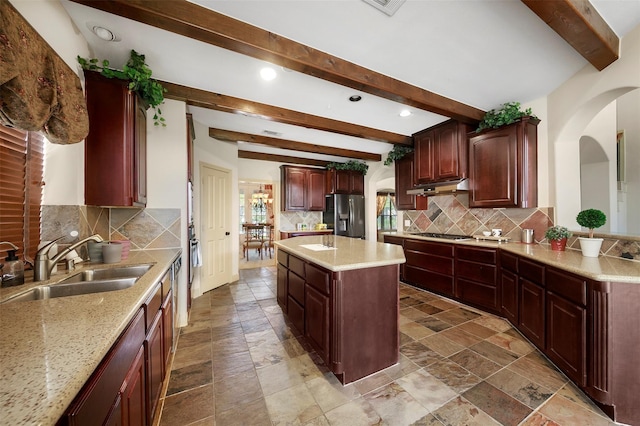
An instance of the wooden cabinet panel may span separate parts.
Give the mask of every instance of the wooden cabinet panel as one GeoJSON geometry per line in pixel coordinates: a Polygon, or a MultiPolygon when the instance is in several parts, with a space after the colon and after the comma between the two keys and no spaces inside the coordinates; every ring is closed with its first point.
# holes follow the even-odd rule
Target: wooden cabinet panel
{"type": "Polygon", "coordinates": [[[529,208],[537,206],[537,126],[539,120],[528,117],[513,124],[496,129],[485,131],[469,138],[469,166],[470,188],[469,207],[512,207],[529,208]]]}
{"type": "Polygon", "coordinates": [[[465,303],[480,307],[491,312],[500,312],[500,306],[498,289],[495,283],[488,284],[483,282],[470,280],[462,278],[456,278],[456,291],[459,298],[465,303]]]}
{"type": "Polygon", "coordinates": [[[136,94],[128,90],[127,82],[117,79],[110,79],[92,71],[85,71],[86,99],[90,125],[90,130],[85,142],[85,204],[99,206],[135,206],[144,207],[146,203],[146,106],[136,94]]]}
{"type": "Polygon", "coordinates": [[[396,210],[426,210],[428,207],[428,198],[425,196],[407,195],[407,190],[413,189],[415,184],[414,153],[410,153],[401,159],[395,161],[395,178],[396,210]]]}
{"type": "Polygon", "coordinates": [[[454,258],[448,258],[427,253],[406,249],[405,255],[406,261],[406,265],[418,268],[423,270],[446,275],[453,276],[454,272],[454,258]]]}
{"type": "Polygon", "coordinates": [[[281,210],[286,211],[323,211],[325,202],[324,198],[325,194],[325,170],[309,168],[286,166],[281,166],[281,183],[282,187],[281,210]]]}
{"type": "Polygon", "coordinates": [[[278,304],[285,314],[287,313],[288,289],[288,271],[286,267],[282,264],[278,262],[277,269],[277,298],[278,304]]]}
{"type": "Polygon", "coordinates": [[[107,418],[103,424],[103,426],[122,426],[124,421],[122,409],[123,409],[122,404],[122,399],[120,394],[118,394],[114,403],[111,408],[111,409],[107,418]]]}
{"type": "Polygon", "coordinates": [[[304,277],[306,276],[305,271],[305,262],[301,259],[297,257],[290,255],[289,258],[289,270],[295,273],[296,274],[300,277],[304,277]]]}
{"type": "Polygon", "coordinates": [[[321,293],[313,286],[307,285],[306,289],[305,308],[305,335],[320,357],[324,361],[326,365],[329,365],[329,306],[329,298],[321,293]]]}
{"type": "Polygon", "coordinates": [[[501,312],[504,317],[509,320],[512,324],[517,325],[518,323],[518,276],[514,273],[508,270],[503,267],[501,274],[501,283],[500,287],[501,299],[500,297],[501,305],[501,312]]]}
{"type": "Polygon", "coordinates": [[[148,334],[153,322],[156,318],[161,307],[163,299],[162,296],[162,288],[161,283],[158,283],[154,289],[151,295],[144,304],[145,314],[145,329],[148,334]]]}
{"type": "Polygon", "coordinates": [[[444,295],[450,297],[454,297],[454,276],[435,273],[409,265],[405,265],[404,276],[405,281],[409,283],[414,284],[423,289],[444,295]]]}
{"type": "Polygon", "coordinates": [[[307,210],[312,211],[323,211],[325,207],[325,170],[316,170],[312,169],[309,170],[308,185],[308,193],[307,210]]]}
{"type": "Polygon", "coordinates": [[[323,294],[329,295],[330,289],[330,284],[331,276],[330,272],[319,268],[311,264],[306,264],[306,283],[314,288],[323,294]]]}
{"type": "Polygon", "coordinates": [[[471,130],[470,126],[450,119],[446,122],[414,134],[415,156],[414,160],[415,172],[415,182],[419,184],[425,184],[455,180],[467,177],[467,154],[468,150],[467,133],[471,130]]]}
{"type": "Polygon", "coordinates": [[[276,256],[278,264],[282,265],[286,268],[288,268],[288,253],[285,252],[281,250],[278,250],[276,256]]]}
{"type": "Polygon", "coordinates": [[[429,183],[436,180],[435,168],[434,164],[435,160],[435,135],[433,130],[427,130],[414,135],[415,159],[415,183],[429,183]]]}
{"type": "Polygon", "coordinates": [[[414,284],[423,289],[431,291],[451,297],[454,296],[454,245],[450,244],[410,239],[406,239],[404,244],[406,261],[404,268],[404,277],[405,281],[414,284]]]}
{"type": "Polygon", "coordinates": [[[547,292],[546,297],[547,302],[546,345],[546,354],[570,379],[580,386],[586,386],[586,349],[587,342],[586,333],[587,317],[585,308],[575,304],[551,292],[547,292]]]}
{"type": "Polygon", "coordinates": [[[518,267],[518,256],[508,253],[502,250],[500,254],[501,265],[502,269],[505,269],[517,274],[519,270],[518,267]]]}
{"type": "Polygon", "coordinates": [[[526,279],[520,278],[519,297],[519,319],[518,328],[529,340],[542,350],[544,350],[545,344],[545,295],[544,288],[526,279]]]}
{"type": "Polygon", "coordinates": [[[587,281],[586,279],[567,272],[547,267],[546,272],[546,289],[562,296],[569,301],[582,306],[586,306],[587,302],[587,281]]]}
{"type": "Polygon", "coordinates": [[[173,334],[174,327],[173,326],[174,321],[173,314],[173,297],[172,290],[170,290],[165,297],[162,308],[163,338],[163,359],[165,367],[167,366],[169,361],[174,337],[173,334]]]}
{"type": "Polygon", "coordinates": [[[305,311],[304,307],[299,304],[293,297],[289,296],[288,301],[287,309],[288,317],[299,332],[304,333],[305,331],[305,311]]]}
{"type": "Polygon", "coordinates": [[[148,403],[147,410],[147,423],[152,424],[155,413],[158,403],[165,371],[163,351],[163,327],[159,311],[154,320],[145,340],[145,360],[146,366],[147,388],[148,403]]]}
{"type": "Polygon", "coordinates": [[[520,258],[518,263],[519,273],[520,277],[524,278],[537,284],[544,286],[545,280],[545,266],[536,262],[532,261],[522,258],[520,258]]]}
{"type": "Polygon", "coordinates": [[[122,404],[122,420],[121,424],[124,426],[141,426],[146,425],[146,389],[145,385],[146,381],[145,368],[144,346],[141,346],[124,382],[121,390],[122,404]]]}
{"type": "Polygon", "coordinates": [[[497,249],[462,246],[455,246],[455,265],[456,287],[455,291],[456,295],[461,301],[487,310],[494,313],[500,313],[500,298],[499,283],[497,273],[497,249]]]}
{"type": "Polygon", "coordinates": [[[364,195],[364,176],[362,173],[352,170],[341,170],[331,169],[326,171],[326,194],[341,194],[364,195]]]}
{"type": "Polygon", "coordinates": [[[77,426],[97,423],[101,424],[107,420],[110,416],[115,404],[121,404],[115,400],[144,340],[145,332],[144,312],[141,308],[118,341],[113,349],[102,362],[96,371],[72,403],[63,419],[59,423],[77,426]]]}
{"type": "Polygon", "coordinates": [[[294,299],[302,306],[304,306],[305,296],[305,279],[299,276],[291,271],[289,271],[288,280],[288,295],[294,299]]]}
{"type": "Polygon", "coordinates": [[[489,284],[495,287],[497,275],[497,269],[495,265],[492,265],[483,263],[467,261],[468,260],[457,259],[455,267],[456,275],[459,277],[468,279],[482,283],[489,284]]]}

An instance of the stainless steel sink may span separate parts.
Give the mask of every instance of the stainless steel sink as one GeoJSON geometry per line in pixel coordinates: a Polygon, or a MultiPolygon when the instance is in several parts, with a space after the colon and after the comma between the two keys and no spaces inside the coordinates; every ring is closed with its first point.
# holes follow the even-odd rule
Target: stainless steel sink
{"type": "Polygon", "coordinates": [[[9,298],[1,303],[39,300],[62,297],[120,290],[133,286],[136,281],[154,265],[148,264],[130,266],[84,270],[56,284],[38,286],[9,298]]]}
{"type": "Polygon", "coordinates": [[[119,290],[131,287],[138,279],[137,277],[95,281],[86,281],[77,283],[59,284],[40,286],[31,289],[25,292],[19,294],[4,301],[3,303],[38,300],[53,298],[95,293],[119,290]]]}
{"type": "Polygon", "coordinates": [[[61,281],[60,283],[76,283],[80,282],[104,280],[119,278],[140,277],[146,273],[153,265],[149,264],[144,264],[142,265],[134,265],[110,268],[88,269],[80,272],[61,281]]]}

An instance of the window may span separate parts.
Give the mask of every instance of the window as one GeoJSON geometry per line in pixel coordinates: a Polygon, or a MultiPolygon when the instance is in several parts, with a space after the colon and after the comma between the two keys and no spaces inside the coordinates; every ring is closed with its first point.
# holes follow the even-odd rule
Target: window
{"type": "MultiPolygon", "coordinates": [[[[19,248],[17,254],[22,260],[26,257],[33,259],[36,253],[40,237],[40,226],[43,178],[44,156],[44,137],[38,133],[19,130],[0,125],[0,241],[9,241],[19,248]]],[[[4,258],[10,246],[2,244],[0,248],[0,256],[4,258]]]]}
{"type": "Polygon", "coordinates": [[[377,207],[378,211],[377,222],[377,230],[397,230],[397,212],[395,206],[395,195],[391,193],[384,194],[380,193],[377,196],[377,207]]]}

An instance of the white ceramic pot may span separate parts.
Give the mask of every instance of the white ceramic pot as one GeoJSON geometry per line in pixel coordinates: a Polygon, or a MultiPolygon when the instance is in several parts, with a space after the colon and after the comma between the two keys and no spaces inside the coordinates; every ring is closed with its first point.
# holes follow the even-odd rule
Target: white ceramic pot
{"type": "Polygon", "coordinates": [[[592,238],[578,237],[581,248],[583,256],[588,257],[599,257],[601,247],[603,240],[602,238],[592,238]]]}

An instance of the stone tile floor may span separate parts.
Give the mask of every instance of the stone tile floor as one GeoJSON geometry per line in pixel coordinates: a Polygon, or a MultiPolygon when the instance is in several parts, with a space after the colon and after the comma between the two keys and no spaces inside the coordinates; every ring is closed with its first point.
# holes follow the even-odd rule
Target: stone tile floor
{"type": "Polygon", "coordinates": [[[504,320],[430,293],[400,283],[400,363],[345,387],[323,366],[298,331],[287,322],[276,302],[276,267],[240,270],[240,280],[212,291],[193,301],[189,324],[181,331],[165,396],[161,402],[160,426],[187,425],[453,425],[615,425],[529,343],[504,320]]]}

